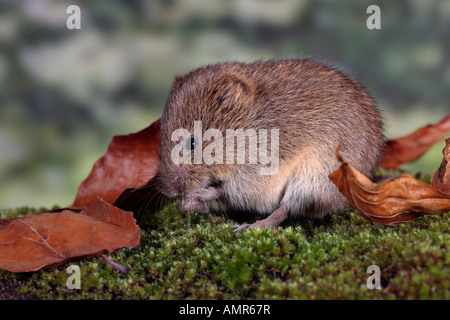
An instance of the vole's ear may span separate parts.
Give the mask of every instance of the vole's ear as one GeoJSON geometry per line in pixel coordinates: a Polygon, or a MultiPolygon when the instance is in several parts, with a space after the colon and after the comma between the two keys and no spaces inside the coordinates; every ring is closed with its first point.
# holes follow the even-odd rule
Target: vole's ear
{"type": "Polygon", "coordinates": [[[254,99],[256,92],[257,87],[253,83],[246,79],[233,75],[225,75],[216,80],[207,90],[207,95],[209,99],[219,106],[226,104],[229,106],[239,103],[243,103],[250,102],[254,99]]]}

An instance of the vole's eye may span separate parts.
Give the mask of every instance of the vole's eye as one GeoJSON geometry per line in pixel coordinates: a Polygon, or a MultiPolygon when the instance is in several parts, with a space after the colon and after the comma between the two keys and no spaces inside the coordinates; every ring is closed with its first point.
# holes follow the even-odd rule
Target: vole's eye
{"type": "Polygon", "coordinates": [[[193,135],[192,135],[185,138],[185,147],[187,151],[192,153],[197,147],[198,146],[198,142],[197,138],[193,135]]]}

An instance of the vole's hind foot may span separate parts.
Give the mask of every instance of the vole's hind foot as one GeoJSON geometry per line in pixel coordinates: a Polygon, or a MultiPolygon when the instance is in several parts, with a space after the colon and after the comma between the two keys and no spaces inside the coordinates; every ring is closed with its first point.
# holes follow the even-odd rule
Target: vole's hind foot
{"type": "Polygon", "coordinates": [[[247,229],[260,228],[268,228],[275,227],[279,225],[285,221],[288,218],[289,210],[286,205],[281,205],[281,206],[265,219],[259,220],[252,224],[245,224],[240,226],[233,231],[234,232],[239,232],[247,229]]]}

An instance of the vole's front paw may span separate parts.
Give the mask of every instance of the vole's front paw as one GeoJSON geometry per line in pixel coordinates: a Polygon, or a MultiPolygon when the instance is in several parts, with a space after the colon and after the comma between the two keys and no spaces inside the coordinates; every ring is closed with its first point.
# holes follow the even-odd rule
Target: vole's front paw
{"type": "Polygon", "coordinates": [[[179,209],[183,212],[198,212],[203,213],[207,212],[207,208],[204,202],[195,197],[191,197],[187,196],[189,197],[182,198],[179,209]]]}
{"type": "Polygon", "coordinates": [[[205,185],[207,186],[199,188],[188,194],[182,198],[180,206],[180,210],[184,212],[193,212],[208,213],[208,208],[206,202],[218,199],[221,195],[221,189],[217,187],[214,187],[210,185],[205,185]]]}

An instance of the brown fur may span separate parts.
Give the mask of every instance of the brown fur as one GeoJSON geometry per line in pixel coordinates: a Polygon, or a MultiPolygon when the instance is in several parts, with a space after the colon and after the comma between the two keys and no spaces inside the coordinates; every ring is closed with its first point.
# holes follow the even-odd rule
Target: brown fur
{"type": "MultiPolygon", "coordinates": [[[[281,206],[286,206],[292,216],[300,214],[316,217],[344,208],[348,203],[328,178],[329,174],[338,168],[339,163],[334,152],[339,143],[343,144],[342,154],[345,159],[365,175],[371,176],[377,165],[383,144],[382,125],[373,101],[359,83],[331,67],[305,59],[288,59],[283,60],[257,62],[249,64],[230,62],[202,67],[184,76],[177,76],[172,86],[161,120],[160,158],[161,162],[158,178],[161,191],[169,196],[182,195],[184,199],[192,199],[185,208],[202,211],[213,210],[248,210],[269,214],[281,206]],[[260,176],[258,169],[261,165],[194,164],[175,166],[170,157],[171,150],[176,143],[171,141],[171,131],[180,128],[188,129],[192,133],[195,119],[203,122],[203,132],[209,128],[220,129],[225,136],[225,129],[279,129],[279,171],[273,176],[260,176]],[[205,188],[218,188],[218,195],[212,199],[204,200],[200,195],[205,188]]],[[[207,146],[208,142],[203,142],[203,149],[207,146]]]]}

